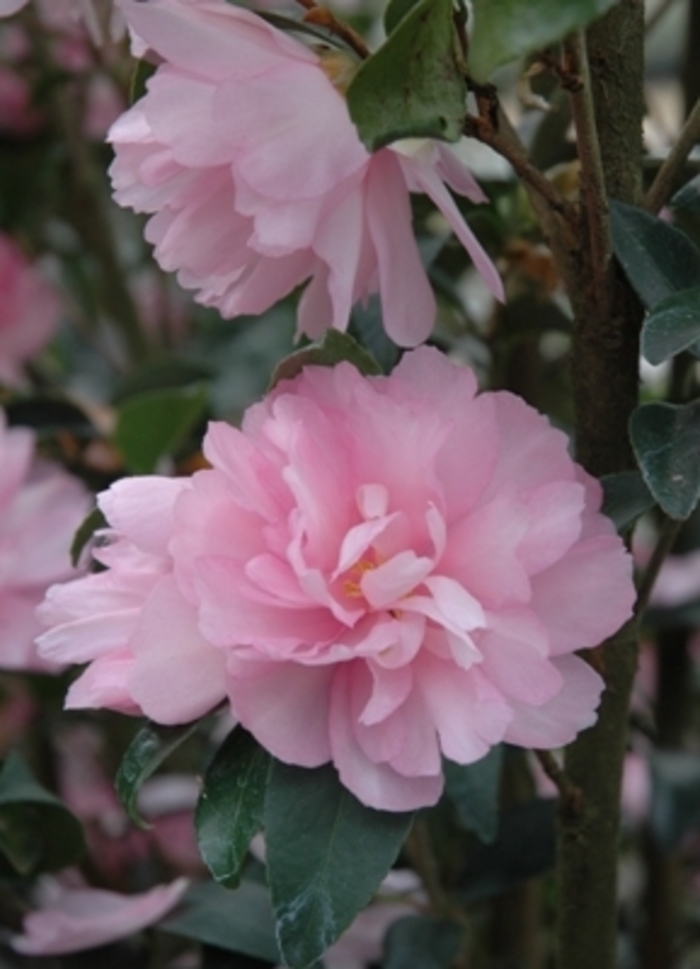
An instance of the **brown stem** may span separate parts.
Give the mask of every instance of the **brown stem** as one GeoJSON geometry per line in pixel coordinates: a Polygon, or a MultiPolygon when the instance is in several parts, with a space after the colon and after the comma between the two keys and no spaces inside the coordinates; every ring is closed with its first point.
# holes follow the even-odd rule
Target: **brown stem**
{"type": "Polygon", "coordinates": [[[538,194],[552,210],[565,217],[570,217],[572,206],[557,190],[547,177],[533,165],[523,144],[498,103],[494,101],[489,107],[489,112],[483,112],[477,116],[467,115],[463,129],[465,135],[476,139],[488,145],[508,160],[516,173],[523,181],[526,186],[538,194]]]}
{"type": "Polygon", "coordinates": [[[700,140],[700,99],[694,106],[685,122],[676,142],[658,172],[643,202],[643,207],[652,212],[657,213],[671,196],[682,180],[686,163],[691,151],[700,140]]]}
{"type": "MultiPolygon", "coordinates": [[[[626,744],[630,691],[637,663],[637,623],[632,619],[614,636],[585,656],[606,681],[596,726],[584,732],[566,751],[565,771],[570,783],[581,791],[579,803],[560,813],[558,853],[559,908],[558,931],[558,969],[614,969],[616,962],[616,886],[621,775],[626,744]]],[[[577,456],[590,473],[600,475],[634,467],[627,427],[630,416],[637,404],[641,307],[622,274],[605,266],[594,246],[584,241],[573,258],[577,264],[574,285],[569,289],[575,316],[572,361],[576,423],[577,456]]],[[[644,3],[640,0],[621,0],[587,32],[587,56],[596,129],[607,196],[636,204],[640,197],[642,164],[644,3]]],[[[583,211],[582,226],[594,225],[596,215],[583,211]]],[[[596,202],[590,194],[581,201],[585,209],[596,202]]],[[[593,162],[584,149],[581,164],[593,162]]],[[[584,177],[593,180],[596,174],[589,170],[584,177]]]]}
{"type": "Polygon", "coordinates": [[[612,250],[606,189],[592,93],[586,38],[583,31],[577,31],[566,41],[565,50],[568,70],[582,80],[579,86],[569,88],[570,104],[575,127],[577,148],[580,165],[580,184],[582,211],[585,221],[592,280],[596,290],[595,297],[600,313],[607,316],[610,309],[607,300],[611,290],[610,277],[612,250]]]}

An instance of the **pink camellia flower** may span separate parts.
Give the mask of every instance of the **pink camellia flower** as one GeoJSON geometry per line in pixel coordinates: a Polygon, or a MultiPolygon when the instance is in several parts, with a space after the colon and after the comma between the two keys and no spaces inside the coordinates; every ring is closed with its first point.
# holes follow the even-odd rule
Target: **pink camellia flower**
{"type": "Polygon", "coordinates": [[[502,299],[502,285],[494,266],[463,219],[445,185],[476,202],[485,201],[484,194],[447,145],[425,140],[401,141],[370,155],[361,143],[341,92],[355,66],[348,57],[317,52],[247,11],[220,0],[123,0],[122,7],[130,26],[161,62],[143,97],[113,125],[110,136],[116,155],[110,171],[117,203],[152,215],[145,233],[162,268],[177,272],[181,285],[196,290],[198,302],[217,307],[224,317],[260,313],[301,284],[309,281],[299,304],[299,331],[315,338],[329,326],[345,329],[353,303],[379,291],[387,333],[400,345],[413,346],[427,338],[435,318],[435,303],[412,232],[409,192],[425,192],[437,204],[494,294],[502,299]]]}
{"type": "Polygon", "coordinates": [[[73,534],[89,509],[90,503],[87,493],[80,483],[57,466],[34,458],[34,434],[25,428],[7,428],[4,415],[0,410],[0,669],[35,671],[55,669],[55,665],[38,658],[33,640],[42,629],[34,614],[49,585],[69,578],[74,571],[71,567],[69,551],[73,534]]]}
{"type": "Polygon", "coordinates": [[[67,706],[139,711],[161,723],[186,722],[228,698],[232,714],[279,760],[309,768],[333,761],[344,785],[369,807],[403,811],[436,802],[442,788],[441,755],[464,765],[477,760],[500,741],[541,749],[563,745],[594,722],[603,680],[574,651],[596,645],[629,618],[634,598],[630,560],[610,521],[599,513],[601,489],[567,454],[567,438],[521,400],[505,392],[478,395],[474,374],[427,347],[407,354],[389,377],[362,377],[350,364],[308,368],[247,411],[241,431],[219,422],[210,425],[203,448],[211,467],[184,481],[143,477],[119,481],[98,500],[112,528],[97,556],[110,570],[51,590],[41,613],[51,628],[39,641],[47,659],[91,664],[70,690],[67,706]]]}
{"type": "Polygon", "coordinates": [[[12,384],[21,381],[21,366],[41,350],[51,337],[60,321],[61,301],[55,289],[28,260],[10,237],[0,234],[0,381],[12,384]]]}
{"type": "Polygon", "coordinates": [[[98,947],[127,937],[159,921],[180,901],[188,885],[187,879],[180,878],[168,885],[160,885],[144,893],[128,896],[100,889],[66,886],[59,879],[46,876],[43,881],[40,892],[40,908],[28,914],[24,919],[23,934],[11,937],[10,944],[14,950],[24,955],[50,956],[78,952],[98,947]]]}

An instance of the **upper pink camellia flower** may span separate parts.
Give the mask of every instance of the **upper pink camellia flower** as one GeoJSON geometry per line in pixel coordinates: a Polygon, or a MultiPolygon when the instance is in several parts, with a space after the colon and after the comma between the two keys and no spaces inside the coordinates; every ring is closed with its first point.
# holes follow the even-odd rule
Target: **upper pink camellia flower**
{"type": "Polygon", "coordinates": [[[16,384],[22,379],[22,365],[38,353],[50,339],[59,323],[61,311],[61,300],[56,290],[26,257],[10,237],[0,234],[0,382],[16,384]]]}
{"type": "Polygon", "coordinates": [[[7,428],[4,415],[0,410],[0,669],[31,671],[54,670],[56,666],[38,657],[33,640],[42,629],[34,614],[50,584],[71,578],[70,546],[74,532],[89,510],[90,502],[87,492],[78,481],[57,466],[34,458],[34,434],[26,428],[7,428]]]}
{"type": "Polygon", "coordinates": [[[210,425],[203,448],[211,467],[188,479],[134,478],[117,482],[98,501],[112,527],[110,544],[96,553],[109,570],[50,590],[42,618],[54,627],[39,640],[45,657],[91,664],[70,689],[69,707],[108,706],[168,724],[188,721],[228,698],[233,715],[279,760],[309,768],[333,761],[343,782],[365,805],[402,811],[436,802],[442,788],[441,755],[464,765],[479,759],[500,740],[535,749],[562,746],[594,722],[603,680],[575,653],[610,636],[630,615],[634,599],[631,560],[610,521],[599,512],[601,489],[568,455],[566,437],[521,400],[505,392],[477,394],[474,374],[425,347],[406,355],[389,377],[363,377],[348,363],[331,368],[309,367],[248,410],[240,431],[220,422],[210,425]]]}
{"type": "Polygon", "coordinates": [[[221,0],[122,0],[121,7],[131,28],[162,62],[147,86],[147,94],[115,123],[109,136],[116,155],[110,171],[117,203],[152,215],[145,232],[163,269],[177,271],[180,284],[197,291],[197,301],[217,307],[224,317],[260,313],[308,280],[299,308],[298,331],[314,338],[330,326],[345,330],[353,304],[379,291],[386,331],[400,346],[414,346],[428,337],[436,317],[435,300],[420,259],[411,224],[410,192],[426,192],[441,210],[497,298],[504,296],[498,273],[462,217],[445,185],[479,203],[485,195],[447,145],[425,140],[402,141],[369,155],[360,141],[341,92],[351,56],[318,53],[249,12],[221,0]]]}

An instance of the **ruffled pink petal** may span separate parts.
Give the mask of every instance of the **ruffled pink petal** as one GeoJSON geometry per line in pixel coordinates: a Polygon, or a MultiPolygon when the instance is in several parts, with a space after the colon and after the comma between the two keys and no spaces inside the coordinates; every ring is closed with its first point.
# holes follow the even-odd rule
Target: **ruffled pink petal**
{"type": "Polygon", "coordinates": [[[604,685],[603,680],[585,661],[575,656],[560,656],[554,662],[562,678],[562,688],[551,700],[540,706],[534,707],[528,703],[511,703],[515,717],[505,732],[504,738],[507,742],[528,748],[545,749],[564,746],[572,742],[578,733],[594,724],[597,718],[596,712],[604,685]]]}
{"type": "Polygon", "coordinates": [[[636,595],[631,579],[632,571],[631,558],[616,535],[604,535],[577,543],[563,559],[533,579],[532,608],[550,633],[552,654],[562,654],[596,646],[619,628],[631,616],[636,595]]]}
{"type": "Polygon", "coordinates": [[[363,751],[355,736],[351,705],[352,670],[340,669],[334,680],[332,693],[329,725],[332,759],[339,772],[341,781],[363,804],[380,810],[409,811],[436,803],[442,791],[443,781],[441,773],[431,776],[403,776],[387,764],[372,762],[363,751]]]}
{"type": "Polygon", "coordinates": [[[184,600],[171,576],[160,581],[149,597],[141,611],[138,623],[130,639],[133,662],[129,683],[129,690],[134,700],[149,718],[161,724],[185,723],[205,715],[222,701],[226,696],[225,655],[204,639],[198,629],[196,611],[184,600]]]}
{"type": "Polygon", "coordinates": [[[304,767],[317,767],[331,759],[331,749],[329,743],[329,696],[335,669],[326,666],[308,667],[293,663],[238,660],[233,654],[229,656],[227,689],[233,715],[268,750],[281,761],[304,767]]]}
{"type": "Polygon", "coordinates": [[[98,496],[98,506],[112,527],[128,537],[139,548],[154,555],[167,555],[167,548],[173,529],[173,517],[175,503],[182,492],[190,489],[190,482],[186,479],[144,475],[137,478],[125,478],[116,482],[98,496]]]}
{"type": "Polygon", "coordinates": [[[316,57],[312,52],[248,11],[218,2],[197,1],[194,5],[186,0],[149,0],[148,4],[137,0],[120,0],[120,5],[129,25],[149,47],[156,51],[163,59],[175,63],[196,76],[222,80],[237,73],[249,77],[264,73],[289,58],[305,63],[316,63],[316,57]]]}
{"type": "Polygon", "coordinates": [[[130,677],[133,664],[133,655],[129,649],[116,650],[94,660],[85,671],[71,685],[66,696],[65,703],[66,709],[107,709],[127,715],[143,715],[141,708],[133,699],[130,688],[130,677]]]}
{"type": "Polygon", "coordinates": [[[376,254],[384,326],[391,339],[400,346],[413,347],[427,339],[435,323],[436,307],[434,296],[421,261],[411,226],[411,213],[408,195],[402,182],[398,162],[392,152],[380,151],[372,157],[367,177],[367,221],[369,232],[376,254]]]}
{"type": "Polygon", "coordinates": [[[469,254],[478,272],[495,298],[502,302],[506,299],[500,276],[494,264],[465,221],[437,171],[433,168],[411,159],[401,158],[401,165],[408,170],[419,186],[432,200],[445,217],[461,243],[469,254]]]}

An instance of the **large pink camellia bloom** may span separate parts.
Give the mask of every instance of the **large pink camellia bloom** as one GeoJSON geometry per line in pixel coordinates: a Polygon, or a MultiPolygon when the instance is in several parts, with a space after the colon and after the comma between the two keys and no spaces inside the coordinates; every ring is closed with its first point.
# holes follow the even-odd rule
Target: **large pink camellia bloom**
{"type": "Polygon", "coordinates": [[[379,291],[387,333],[400,345],[413,346],[427,338],[435,318],[435,303],[412,232],[409,192],[427,192],[445,216],[494,294],[502,299],[502,286],[495,268],[465,222],[445,185],[477,202],[486,200],[482,191],[448,146],[425,140],[399,142],[370,155],[360,141],[339,88],[345,83],[346,60],[318,53],[249,12],[221,0],[121,0],[128,23],[162,63],[148,83],[146,94],[113,125],[109,138],[117,155],[110,171],[117,203],[152,215],[145,232],[163,269],[177,271],[180,284],[197,291],[196,300],[218,308],[225,317],[261,313],[297,286],[308,281],[299,306],[299,331],[315,338],[329,326],[345,329],[353,303],[379,291]]]}
{"type": "Polygon", "coordinates": [[[34,615],[50,584],[71,578],[70,546],[74,532],[87,513],[91,503],[86,490],[78,481],[54,464],[36,459],[34,452],[34,433],[24,428],[7,428],[4,413],[0,410],[0,669],[39,671],[56,668],[37,655],[33,640],[42,628],[34,615]]]}
{"type": "Polygon", "coordinates": [[[188,479],[134,478],[118,482],[98,499],[112,527],[110,544],[96,552],[110,570],[49,591],[43,619],[55,626],[40,639],[43,655],[65,662],[91,662],[68,696],[68,706],[104,706],[144,714],[164,724],[188,721],[228,698],[232,713],[276,758],[309,768],[333,761],[343,783],[367,806],[402,811],[435,802],[442,788],[441,755],[464,765],[477,760],[500,741],[541,749],[562,746],[594,721],[603,681],[574,651],[595,645],[629,618],[634,598],[630,559],[609,520],[599,513],[601,488],[568,457],[566,437],[521,400],[505,392],[476,394],[475,375],[429,347],[408,353],[389,377],[362,377],[350,364],[308,368],[247,411],[241,431],[219,422],[208,429],[203,450],[212,467],[188,479]]]}

